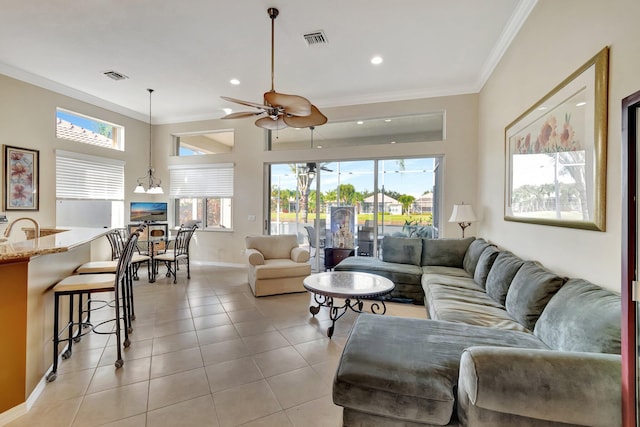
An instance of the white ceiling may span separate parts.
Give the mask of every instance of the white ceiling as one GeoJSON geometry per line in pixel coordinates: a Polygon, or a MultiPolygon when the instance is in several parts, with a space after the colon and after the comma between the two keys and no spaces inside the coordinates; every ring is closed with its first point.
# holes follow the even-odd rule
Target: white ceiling
{"type": "Polygon", "coordinates": [[[165,123],[217,118],[224,115],[222,108],[245,109],[220,99],[221,95],[262,103],[262,93],[270,89],[271,22],[267,14],[267,7],[277,7],[281,12],[275,23],[275,90],[305,96],[319,108],[366,103],[478,92],[535,4],[535,0],[330,0],[312,2],[296,0],[1,0],[0,51],[0,73],[5,74],[146,121],[149,113],[148,88],[153,88],[153,123],[165,123]],[[329,44],[308,47],[302,34],[323,29],[329,44]],[[116,82],[102,74],[111,70],[127,75],[129,79],[116,82]],[[376,67],[369,62],[374,55],[381,55],[385,61],[376,67]],[[239,87],[229,84],[231,77],[241,80],[239,87]]]}

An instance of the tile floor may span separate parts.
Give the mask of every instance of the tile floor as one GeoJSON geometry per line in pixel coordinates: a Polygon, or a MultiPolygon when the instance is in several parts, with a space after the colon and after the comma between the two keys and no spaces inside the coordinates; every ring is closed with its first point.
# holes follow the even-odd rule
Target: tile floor
{"type": "MultiPolygon", "coordinates": [[[[326,338],[326,330],[331,321],[325,308],[314,318],[309,313],[310,294],[295,294],[257,298],[252,296],[243,267],[192,266],[192,278],[188,282],[183,271],[175,285],[163,277],[152,285],[143,280],[135,284],[136,319],[130,347],[124,351],[125,365],[119,370],[114,369],[115,347],[111,336],[91,334],[75,345],[72,358],[61,361],[57,380],[48,384],[29,412],[6,427],[84,427],[97,426],[124,427],[305,426],[341,426],[342,409],[332,403],[331,386],[338,360],[356,314],[350,312],[337,322],[333,338],[326,338]]],[[[386,314],[426,318],[423,306],[390,303],[386,314]]]]}

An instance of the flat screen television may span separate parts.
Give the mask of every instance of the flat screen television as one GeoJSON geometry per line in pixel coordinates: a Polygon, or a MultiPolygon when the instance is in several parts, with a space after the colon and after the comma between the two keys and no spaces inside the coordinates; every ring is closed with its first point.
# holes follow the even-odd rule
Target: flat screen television
{"type": "Polygon", "coordinates": [[[167,221],[167,202],[130,202],[130,222],[140,222],[144,221],[151,222],[162,222],[167,221]]]}

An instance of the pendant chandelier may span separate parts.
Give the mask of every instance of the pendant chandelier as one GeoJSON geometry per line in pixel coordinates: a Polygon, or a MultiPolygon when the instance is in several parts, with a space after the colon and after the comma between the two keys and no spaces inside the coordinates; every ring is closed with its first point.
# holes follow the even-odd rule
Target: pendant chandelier
{"type": "Polygon", "coordinates": [[[149,93],[149,164],[146,176],[137,179],[137,185],[133,193],[162,194],[164,194],[161,184],[161,180],[154,176],[154,169],[152,166],[152,132],[151,109],[151,96],[154,89],[147,89],[149,93]]]}

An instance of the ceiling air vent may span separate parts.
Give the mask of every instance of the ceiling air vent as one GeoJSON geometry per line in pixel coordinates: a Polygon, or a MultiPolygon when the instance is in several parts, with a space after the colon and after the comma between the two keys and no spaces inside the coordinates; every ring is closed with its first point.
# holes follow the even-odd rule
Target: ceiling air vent
{"type": "Polygon", "coordinates": [[[323,44],[327,44],[328,40],[323,30],[319,30],[310,33],[304,34],[304,38],[308,46],[311,46],[323,44]]]}
{"type": "Polygon", "coordinates": [[[103,74],[112,79],[117,81],[119,80],[123,80],[128,78],[127,76],[121,73],[112,70],[110,71],[104,72],[103,74]]]}

